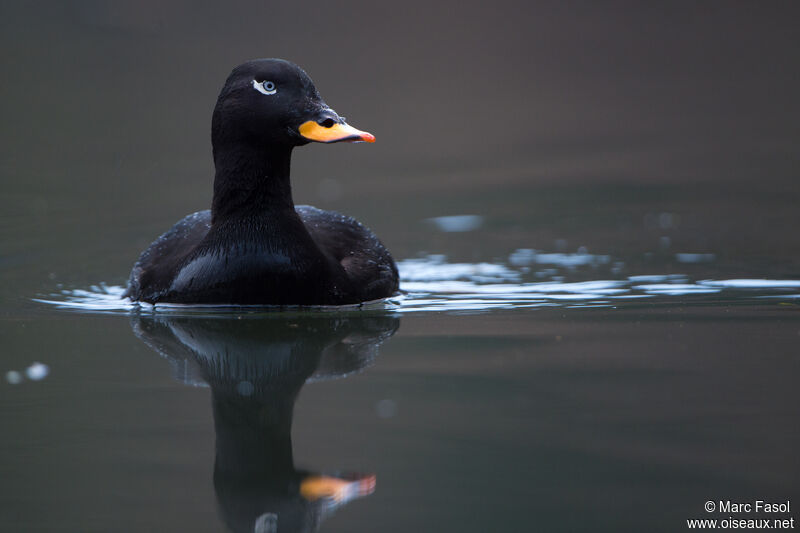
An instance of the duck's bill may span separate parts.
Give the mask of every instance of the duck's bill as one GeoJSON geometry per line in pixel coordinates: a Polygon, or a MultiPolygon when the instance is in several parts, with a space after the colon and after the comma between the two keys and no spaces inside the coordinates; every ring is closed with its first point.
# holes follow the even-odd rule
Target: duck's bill
{"type": "Polygon", "coordinates": [[[347,124],[335,124],[330,127],[323,126],[314,121],[307,121],[300,125],[298,129],[300,135],[306,139],[317,142],[327,143],[344,142],[367,142],[371,143],[375,142],[375,138],[372,134],[357,129],[347,124]]]}

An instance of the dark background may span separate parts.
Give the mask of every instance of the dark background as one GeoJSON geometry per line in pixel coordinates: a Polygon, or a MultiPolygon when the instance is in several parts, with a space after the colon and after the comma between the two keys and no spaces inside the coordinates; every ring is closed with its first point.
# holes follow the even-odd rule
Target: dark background
{"type": "MultiPolygon", "coordinates": [[[[168,364],[132,335],[127,316],[74,314],[33,302],[35,296],[102,283],[123,285],[140,250],[180,218],[210,205],[213,170],[210,152],[210,116],[218,91],[232,67],[253,57],[283,57],[306,68],[326,101],[353,125],[377,135],[376,144],[307,146],[294,152],[294,200],[351,214],[372,228],[399,260],[434,252],[454,261],[505,263],[518,248],[610,255],[618,271],[571,271],[566,281],[648,274],[685,274],[689,279],[800,278],[800,150],[800,5],[796,2],[96,2],[0,3],[0,372],[24,369],[35,360],[50,365],[50,374],[42,383],[0,384],[0,531],[221,531],[212,481],[215,436],[208,392],[174,380],[168,364]],[[464,214],[484,216],[480,229],[466,233],[438,233],[426,218],[464,214]],[[675,253],[713,254],[706,264],[679,263],[675,253]]],[[[440,313],[407,314],[373,365],[360,375],[304,387],[295,411],[294,448],[298,465],[317,471],[348,469],[376,472],[378,491],[326,521],[323,531],[683,531],[687,518],[709,518],[701,508],[707,499],[798,499],[797,299],[716,299],[701,302],[665,297],[603,310],[561,306],[456,315],[440,313]],[[387,398],[398,405],[395,418],[380,419],[374,407],[387,398]]]]}

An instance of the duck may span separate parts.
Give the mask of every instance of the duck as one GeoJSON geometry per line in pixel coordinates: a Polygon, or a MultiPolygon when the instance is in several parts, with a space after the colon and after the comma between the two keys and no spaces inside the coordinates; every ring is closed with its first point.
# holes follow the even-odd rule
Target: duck
{"type": "Polygon", "coordinates": [[[374,142],[375,136],[350,125],[324,102],[309,75],[291,61],[271,58],[247,61],[233,69],[221,90],[212,115],[211,134],[215,171],[211,209],[189,214],[156,239],[141,254],[132,269],[125,294],[132,302],[192,304],[288,306],[334,306],[360,304],[394,296],[399,290],[398,270],[390,253],[372,231],[350,216],[292,202],[290,165],[293,148],[311,143],[374,142]]]}

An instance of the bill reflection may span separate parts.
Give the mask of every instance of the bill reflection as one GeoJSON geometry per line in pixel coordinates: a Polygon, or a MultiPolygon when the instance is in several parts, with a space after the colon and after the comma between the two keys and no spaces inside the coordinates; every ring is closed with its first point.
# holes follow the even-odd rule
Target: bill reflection
{"type": "Polygon", "coordinates": [[[273,315],[239,319],[221,318],[136,316],[131,320],[134,333],[149,346],[171,362],[179,380],[192,385],[207,385],[211,388],[216,437],[214,484],[221,518],[231,531],[264,533],[314,531],[339,507],[355,499],[371,494],[375,490],[376,476],[370,473],[319,473],[295,468],[292,451],[291,429],[294,404],[303,385],[309,381],[340,378],[363,369],[376,357],[380,345],[394,334],[399,326],[399,318],[388,316],[273,315]]]}

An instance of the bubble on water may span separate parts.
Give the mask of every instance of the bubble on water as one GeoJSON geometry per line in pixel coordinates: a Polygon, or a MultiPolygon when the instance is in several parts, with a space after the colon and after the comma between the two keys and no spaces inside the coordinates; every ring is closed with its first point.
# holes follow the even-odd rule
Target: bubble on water
{"type": "Polygon", "coordinates": [[[25,373],[30,380],[34,381],[38,381],[43,379],[48,376],[50,370],[48,365],[37,362],[36,361],[25,370],[25,373]]]}
{"type": "Polygon", "coordinates": [[[466,232],[473,231],[479,228],[483,225],[484,217],[477,215],[456,215],[454,216],[443,216],[426,219],[426,221],[432,224],[438,229],[443,232],[466,232]]]}
{"type": "Polygon", "coordinates": [[[380,418],[391,418],[395,416],[397,412],[397,404],[394,400],[388,399],[382,399],[375,405],[375,409],[377,414],[380,418]]]}

